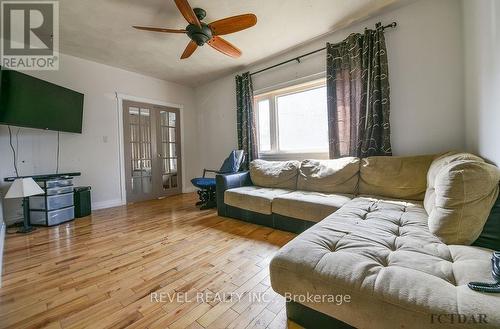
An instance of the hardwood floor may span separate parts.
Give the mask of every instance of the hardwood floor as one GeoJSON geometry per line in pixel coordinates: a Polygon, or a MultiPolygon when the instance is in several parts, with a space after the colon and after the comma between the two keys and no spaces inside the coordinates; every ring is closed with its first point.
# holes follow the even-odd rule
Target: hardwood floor
{"type": "Polygon", "coordinates": [[[270,288],[268,265],[271,258],[280,247],[293,238],[293,234],[217,216],[215,210],[201,211],[194,207],[195,194],[185,194],[179,196],[97,211],[92,216],[51,228],[39,228],[30,235],[7,234],[5,247],[3,285],[0,289],[0,328],[175,328],[286,328],[285,301],[270,288]]]}

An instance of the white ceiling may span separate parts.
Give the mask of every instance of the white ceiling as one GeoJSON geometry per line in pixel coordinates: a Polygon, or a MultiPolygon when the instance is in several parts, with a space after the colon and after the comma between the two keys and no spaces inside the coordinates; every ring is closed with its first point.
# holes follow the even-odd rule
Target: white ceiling
{"type": "Polygon", "coordinates": [[[225,56],[206,45],[199,48],[190,58],[183,60],[179,58],[190,39],[186,35],[149,32],[134,30],[130,25],[138,25],[177,28],[184,28],[187,24],[172,0],[62,0],[60,4],[60,44],[61,52],[83,58],[166,80],[188,85],[195,86],[214,79],[326,33],[350,21],[366,18],[399,0],[189,0],[192,7],[201,7],[207,11],[206,22],[244,13],[255,13],[258,18],[257,26],[224,37],[241,49],[243,54],[238,60],[225,56]]]}

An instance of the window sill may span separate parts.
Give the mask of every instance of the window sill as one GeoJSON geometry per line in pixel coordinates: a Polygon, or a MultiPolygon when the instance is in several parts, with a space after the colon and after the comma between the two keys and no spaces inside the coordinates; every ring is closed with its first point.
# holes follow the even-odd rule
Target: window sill
{"type": "Polygon", "coordinates": [[[292,152],[290,153],[259,153],[259,159],[271,161],[280,161],[293,160],[297,160],[301,161],[307,159],[321,159],[319,160],[329,159],[329,152],[320,152],[298,153],[292,152]]]}

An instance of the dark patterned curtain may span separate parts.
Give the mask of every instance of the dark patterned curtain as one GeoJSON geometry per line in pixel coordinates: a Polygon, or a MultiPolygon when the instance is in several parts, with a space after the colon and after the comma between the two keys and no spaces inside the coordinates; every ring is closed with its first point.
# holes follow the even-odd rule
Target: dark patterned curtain
{"type": "Polygon", "coordinates": [[[246,157],[245,162],[243,166],[245,170],[249,168],[249,163],[254,159],[256,159],[258,154],[257,145],[255,118],[253,108],[253,89],[251,77],[249,72],[247,72],[236,76],[236,90],[237,112],[237,124],[238,144],[238,148],[245,151],[246,157]]]}
{"type": "Polygon", "coordinates": [[[392,155],[389,118],[390,112],[388,69],[387,56],[384,34],[382,29],[366,30],[364,34],[352,34],[343,42],[336,44],[327,44],[327,98],[330,158],[336,158],[346,156],[366,157],[376,155],[392,155]]]}

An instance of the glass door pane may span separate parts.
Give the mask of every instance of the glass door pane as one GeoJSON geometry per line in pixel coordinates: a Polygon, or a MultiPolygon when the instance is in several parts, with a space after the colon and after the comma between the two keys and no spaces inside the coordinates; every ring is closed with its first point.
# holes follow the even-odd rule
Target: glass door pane
{"type": "Polygon", "coordinates": [[[178,128],[177,124],[178,120],[178,113],[173,111],[165,110],[160,110],[160,125],[161,137],[160,146],[161,153],[160,155],[162,164],[161,169],[162,169],[161,174],[162,188],[164,192],[169,191],[178,187],[178,172],[177,167],[178,147],[177,143],[178,128]]]}
{"type": "Polygon", "coordinates": [[[130,164],[129,166],[128,179],[130,184],[130,188],[127,196],[127,200],[134,201],[150,198],[153,191],[153,173],[152,169],[153,165],[152,134],[152,127],[151,110],[147,108],[139,106],[129,106],[124,110],[128,116],[124,122],[128,124],[128,142],[130,151],[128,160],[130,164]]]}

